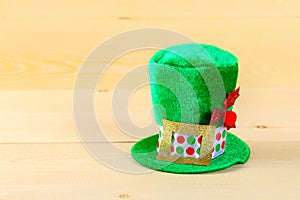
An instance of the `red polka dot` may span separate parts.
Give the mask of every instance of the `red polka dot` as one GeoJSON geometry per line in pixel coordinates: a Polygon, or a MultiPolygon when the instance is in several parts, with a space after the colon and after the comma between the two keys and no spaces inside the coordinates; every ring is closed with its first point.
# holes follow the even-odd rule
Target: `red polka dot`
{"type": "Polygon", "coordinates": [[[198,139],[198,143],[201,144],[202,142],[202,137],[201,135],[198,139]]]}
{"type": "Polygon", "coordinates": [[[185,142],[185,138],[183,136],[179,136],[177,137],[177,141],[179,144],[183,144],[185,142]]]}
{"type": "Polygon", "coordinates": [[[171,153],[175,152],[174,151],[174,146],[171,146],[171,153]]]}
{"type": "Polygon", "coordinates": [[[193,155],[195,152],[193,148],[191,147],[190,147],[186,149],[186,153],[189,155],[193,155]]]}
{"type": "Polygon", "coordinates": [[[225,141],[223,141],[221,145],[222,149],[226,148],[225,147],[225,141]]]}
{"type": "Polygon", "coordinates": [[[212,147],[212,152],[214,152],[214,147],[212,147]]]}
{"type": "Polygon", "coordinates": [[[218,133],[216,136],[216,140],[219,141],[221,138],[221,133],[218,133]]]}
{"type": "Polygon", "coordinates": [[[158,140],[157,147],[158,149],[160,146],[160,142],[158,140]]]}

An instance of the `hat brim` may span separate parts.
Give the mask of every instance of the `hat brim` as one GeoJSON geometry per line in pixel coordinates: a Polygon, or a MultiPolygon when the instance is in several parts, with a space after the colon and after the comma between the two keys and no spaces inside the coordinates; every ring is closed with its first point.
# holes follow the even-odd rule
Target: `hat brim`
{"type": "Polygon", "coordinates": [[[226,149],[224,153],[220,156],[212,160],[208,166],[203,166],[187,164],[180,164],[158,160],[156,160],[157,150],[158,134],[141,140],[134,145],[131,149],[131,154],[134,159],[139,163],[144,166],[154,170],[165,172],[181,174],[189,174],[206,173],[221,170],[232,166],[236,164],[242,164],[246,163],[249,158],[250,154],[250,149],[248,145],[243,141],[239,138],[231,133],[228,133],[226,141],[226,149]]]}

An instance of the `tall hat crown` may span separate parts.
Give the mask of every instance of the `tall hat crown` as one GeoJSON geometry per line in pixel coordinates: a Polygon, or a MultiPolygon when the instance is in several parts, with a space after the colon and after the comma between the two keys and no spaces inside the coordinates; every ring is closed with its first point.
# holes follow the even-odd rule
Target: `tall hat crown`
{"type": "Polygon", "coordinates": [[[231,128],[235,128],[236,114],[232,109],[236,99],[239,95],[239,88],[236,88],[238,73],[238,60],[234,55],[215,46],[202,44],[182,44],[161,50],[154,54],[149,63],[149,71],[152,101],[154,109],[155,118],[160,130],[158,135],[142,140],[132,147],[132,156],[140,163],[146,166],[157,170],[178,173],[199,173],[218,170],[228,167],[236,163],[244,163],[248,160],[250,153],[248,146],[238,138],[227,131],[231,128]],[[138,155],[137,152],[143,152],[143,155],[138,155]],[[158,142],[157,148],[153,146],[158,142]],[[225,154],[225,143],[227,149],[225,154]],[[147,150],[149,154],[147,159],[147,155],[147,150]],[[149,152],[150,149],[154,151],[149,152]]]}

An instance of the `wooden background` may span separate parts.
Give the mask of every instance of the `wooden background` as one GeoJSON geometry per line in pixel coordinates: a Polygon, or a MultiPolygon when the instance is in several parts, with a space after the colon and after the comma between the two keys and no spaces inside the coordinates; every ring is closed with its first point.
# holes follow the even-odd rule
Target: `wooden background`
{"type": "MultiPolygon", "coordinates": [[[[262,0],[242,1],[230,0],[194,1],[188,0],[183,3],[174,0],[156,1],[120,0],[100,1],[54,0],[50,1],[26,0],[22,1],[10,0],[0,0],[0,199],[152,199],[268,199],[299,199],[300,161],[299,107],[300,89],[299,73],[300,21],[300,2],[296,0],[262,0]],[[76,131],[72,113],[72,91],[78,70],[85,59],[94,48],[106,39],[121,32],[144,27],[157,27],[171,29],[189,36],[198,42],[213,44],[230,51],[237,55],[240,64],[239,83],[242,89],[236,108],[239,116],[237,129],[233,130],[235,134],[247,141],[251,148],[252,152],[249,162],[245,165],[236,166],[220,172],[202,175],[177,175],[156,172],[138,175],[119,172],[104,166],[92,158],[81,143],[76,131]]],[[[118,129],[112,118],[110,104],[112,92],[117,81],[131,69],[148,61],[154,50],[142,50],[122,57],[112,64],[100,83],[95,97],[97,117],[109,139],[122,150],[128,151],[137,139],[127,136],[118,129]]],[[[149,123],[149,110],[151,106],[148,86],[140,89],[132,98],[129,108],[133,121],[141,127],[149,123]]],[[[99,145],[106,145],[100,141],[99,145]]]]}

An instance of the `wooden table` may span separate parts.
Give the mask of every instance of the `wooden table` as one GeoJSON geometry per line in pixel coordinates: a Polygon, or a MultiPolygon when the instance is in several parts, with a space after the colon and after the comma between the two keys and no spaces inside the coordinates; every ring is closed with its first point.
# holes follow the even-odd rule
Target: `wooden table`
{"type": "MultiPolygon", "coordinates": [[[[1,0],[0,5],[0,134],[0,199],[124,199],[283,199],[298,199],[300,194],[299,174],[300,160],[299,107],[300,89],[299,73],[300,21],[300,4],[298,0],[233,1],[185,1],[184,5],[174,1],[92,1],[88,3],[84,1],[45,1],[29,0],[25,1],[1,0]],[[239,84],[242,94],[235,108],[238,113],[238,126],[233,132],[248,143],[252,151],[250,159],[246,165],[238,165],[223,171],[202,175],[179,175],[156,172],[137,174],[124,173],[107,167],[95,160],[83,146],[76,131],[72,109],[72,97],[74,84],[78,70],[89,53],[99,44],[112,36],[121,32],[144,27],[159,27],[175,30],[191,37],[201,43],[215,44],[236,54],[240,62],[239,84]]],[[[138,140],[125,134],[113,122],[110,104],[115,85],[122,76],[138,66],[147,62],[155,50],[141,50],[126,55],[116,60],[107,71],[99,83],[95,98],[95,107],[97,118],[111,143],[125,152],[138,140]]],[[[133,122],[140,126],[145,126],[150,123],[149,115],[151,106],[149,88],[145,85],[133,95],[129,105],[129,109],[133,122]]],[[[105,141],[98,141],[100,145],[105,145],[105,141]]]]}

